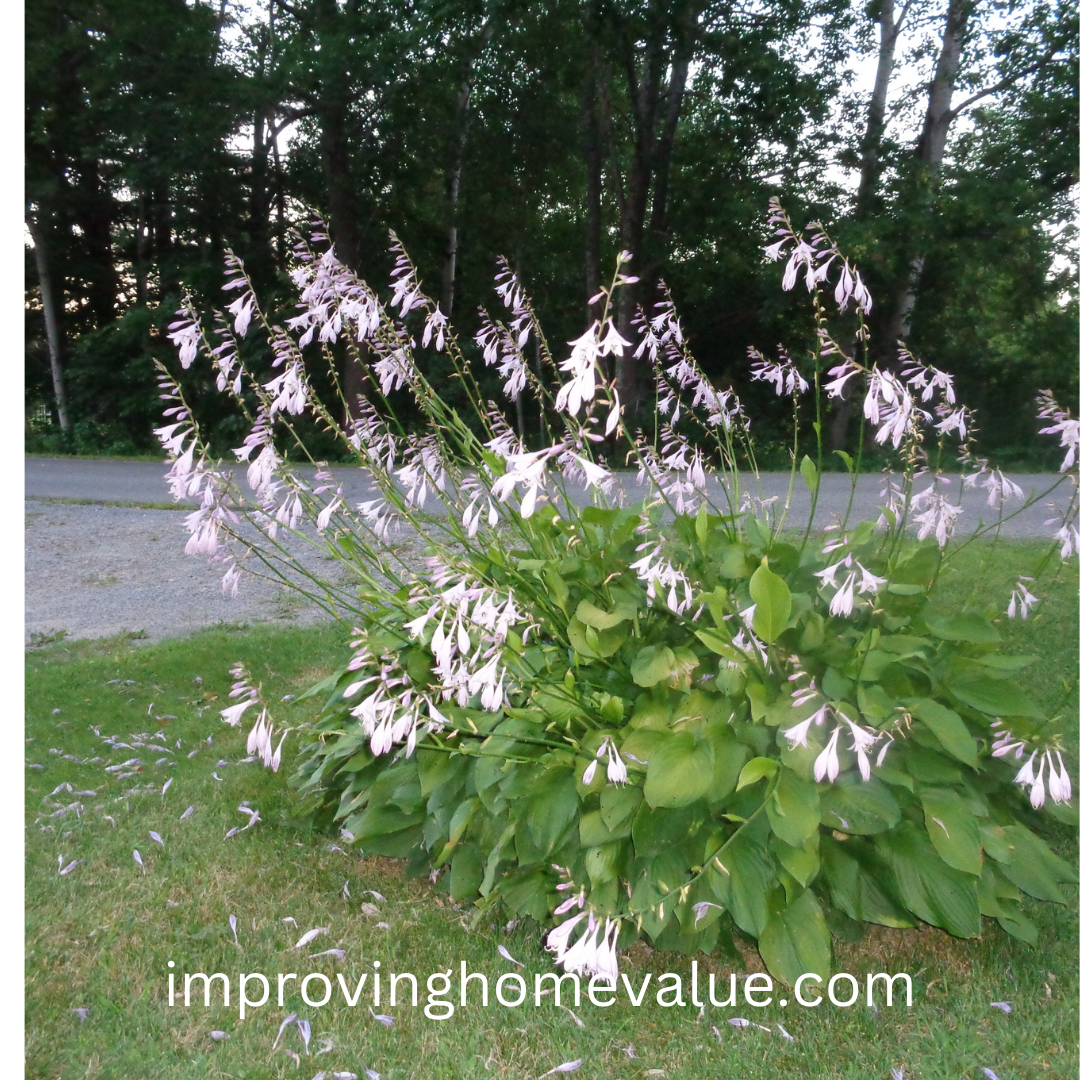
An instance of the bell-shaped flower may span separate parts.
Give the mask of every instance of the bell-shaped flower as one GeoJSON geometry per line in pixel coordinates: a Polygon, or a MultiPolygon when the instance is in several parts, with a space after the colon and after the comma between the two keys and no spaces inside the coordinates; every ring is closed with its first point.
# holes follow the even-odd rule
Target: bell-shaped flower
{"type": "Polygon", "coordinates": [[[1049,751],[1044,755],[1049,765],[1049,792],[1055,802],[1068,802],[1072,795],[1071,782],[1063,763],[1060,752],[1057,752],[1059,770],[1055,770],[1049,751]]]}
{"type": "Polygon", "coordinates": [[[1038,809],[1044,804],[1046,791],[1043,778],[1048,755],[1044,755],[1037,775],[1031,788],[1030,795],[1030,801],[1033,808],[1038,809]]]}
{"type": "Polygon", "coordinates": [[[840,769],[837,747],[841,728],[837,725],[833,732],[828,744],[815,760],[814,769],[815,782],[821,783],[827,777],[830,782],[836,780],[840,769]]]}
{"type": "Polygon", "coordinates": [[[848,576],[831,600],[829,610],[831,615],[851,616],[854,605],[854,590],[856,575],[853,570],[848,576]]]}

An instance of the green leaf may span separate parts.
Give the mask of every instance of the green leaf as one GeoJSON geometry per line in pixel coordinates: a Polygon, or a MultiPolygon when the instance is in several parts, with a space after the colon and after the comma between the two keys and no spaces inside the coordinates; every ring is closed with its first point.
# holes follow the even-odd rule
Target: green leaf
{"type": "Polygon", "coordinates": [[[766,643],[773,643],[786,627],[791,611],[791,594],[785,581],[770,570],[764,559],[751,578],[749,586],[750,595],[756,606],[753,618],[753,627],[756,634],[766,643]]]}
{"type": "Polygon", "coordinates": [[[708,513],[706,504],[703,502],[699,509],[695,519],[695,532],[699,545],[703,547],[705,546],[708,530],[708,513]]]}
{"type": "Polygon", "coordinates": [[[578,604],[575,615],[578,620],[582,623],[600,630],[610,629],[635,616],[638,610],[630,604],[618,604],[613,612],[607,612],[593,604],[589,599],[584,599],[578,604]]]}
{"type": "Polygon", "coordinates": [[[712,782],[715,757],[712,745],[708,740],[698,740],[689,732],[684,731],[673,735],[660,744],[649,761],[643,795],[650,806],[674,808],[688,805],[706,794],[712,782]]]}
{"type": "Polygon", "coordinates": [[[768,853],[762,845],[764,822],[759,818],[757,823],[749,823],[740,828],[715,856],[724,869],[709,871],[714,887],[726,904],[737,926],[745,932],[755,937],[760,935],[769,918],[767,895],[777,879],[768,853]]]}
{"type": "Polygon", "coordinates": [[[470,900],[477,896],[484,874],[484,862],[477,846],[470,843],[458,850],[454,856],[448,878],[448,890],[452,899],[456,901],[470,900]]]}
{"type": "Polygon", "coordinates": [[[796,901],[787,908],[772,915],[758,939],[758,949],[771,975],[793,986],[802,974],[813,973],[826,981],[831,971],[831,936],[819,903],[811,890],[806,889],[796,901]]]}
{"type": "Polygon", "coordinates": [[[727,659],[738,662],[743,659],[731,645],[729,639],[722,636],[715,630],[708,628],[695,629],[695,636],[711,651],[727,659]]]}
{"type": "Polygon", "coordinates": [[[745,534],[753,548],[761,552],[767,551],[772,539],[772,535],[767,525],[759,519],[752,515],[747,515],[744,520],[744,528],[745,534]]]}
{"type": "Polygon", "coordinates": [[[938,855],[951,867],[978,876],[982,873],[982,858],[980,828],[977,820],[954,790],[929,788],[920,792],[927,832],[938,855]]]}
{"type": "Polygon", "coordinates": [[[952,710],[931,699],[920,699],[909,705],[912,715],[927,725],[947,752],[957,759],[974,768],[977,761],[977,745],[960,716],[952,710]]]}
{"type": "Polygon", "coordinates": [[[742,769],[737,783],[736,790],[740,790],[764,778],[772,778],[776,773],[779,766],[777,761],[771,758],[763,757],[756,757],[749,761],[742,769]]]}
{"type": "Polygon", "coordinates": [[[894,595],[905,596],[909,596],[922,594],[925,590],[924,586],[917,584],[907,584],[892,582],[887,585],[887,591],[894,595]]]}
{"type": "Polygon", "coordinates": [[[836,450],[832,452],[840,457],[844,464],[848,473],[852,473],[854,466],[853,460],[849,454],[841,450],[836,450]]]}
{"type": "Polygon", "coordinates": [[[946,640],[959,641],[983,645],[1000,644],[1002,639],[996,628],[983,617],[971,613],[956,615],[925,615],[925,624],[936,637],[946,640]]]}
{"type": "Polygon", "coordinates": [[[610,628],[597,631],[594,627],[581,622],[576,615],[568,623],[567,636],[576,652],[586,659],[604,658],[614,655],[628,636],[628,628],[617,623],[610,628]]]}
{"type": "Polygon", "coordinates": [[[576,788],[574,770],[561,767],[539,768],[526,784],[530,794],[524,799],[514,799],[510,801],[511,812],[518,822],[518,853],[521,863],[526,861],[525,849],[529,848],[528,861],[540,861],[550,856],[564,832],[577,816],[580,806],[576,788]]]}
{"type": "Polygon", "coordinates": [[[641,648],[631,665],[631,676],[636,684],[643,687],[651,687],[669,677],[676,667],[675,653],[667,646],[649,645],[641,648]]]}
{"type": "Polygon", "coordinates": [[[868,782],[850,773],[845,773],[834,783],[820,787],[820,811],[822,824],[845,833],[870,835],[883,832],[894,827],[900,821],[901,811],[889,789],[874,776],[868,782]]]}
{"type": "Polygon", "coordinates": [[[549,568],[544,574],[551,598],[565,613],[566,605],[569,596],[569,588],[564,580],[556,570],[549,568]]]}
{"type": "Polygon", "coordinates": [[[877,838],[877,844],[883,856],[894,872],[903,903],[917,917],[958,937],[977,937],[981,931],[981,927],[976,878],[949,866],[939,858],[926,834],[912,827],[907,827],[877,838]]]}
{"type": "Polygon", "coordinates": [[[800,474],[812,494],[817,490],[820,480],[817,468],[809,456],[804,455],[800,467],[800,474]]]}
{"type": "Polygon", "coordinates": [[[815,785],[801,778],[789,768],[781,766],[777,783],[766,803],[766,812],[775,835],[794,848],[801,848],[806,841],[817,833],[820,823],[820,800],[818,791],[815,785]]]}
{"type": "Polygon", "coordinates": [[[994,717],[1017,716],[1041,718],[1045,715],[1018,686],[1006,680],[991,679],[972,671],[968,671],[945,683],[947,690],[962,703],[994,717]]]}
{"type": "Polygon", "coordinates": [[[818,851],[809,844],[794,847],[775,835],[770,840],[770,849],[787,872],[802,885],[806,886],[817,874],[820,868],[820,857],[818,851]]]}
{"type": "Polygon", "coordinates": [[[738,543],[725,546],[721,551],[719,562],[719,574],[726,579],[737,579],[745,577],[750,573],[750,565],[747,559],[749,548],[746,544],[738,543]]]}
{"type": "Polygon", "coordinates": [[[893,873],[867,841],[856,839],[839,842],[829,837],[821,837],[822,878],[828,885],[831,899],[834,906],[856,921],[867,921],[894,928],[904,928],[914,925],[913,918],[901,907],[893,873]]]}
{"type": "Polygon", "coordinates": [[[604,824],[611,833],[618,833],[625,823],[629,832],[629,825],[642,800],[642,789],[634,785],[623,785],[607,784],[602,792],[600,813],[604,824]]]}
{"type": "Polygon", "coordinates": [[[1005,839],[1011,850],[1010,862],[999,864],[1001,873],[1026,893],[1039,899],[1060,903],[1065,903],[1065,897],[1058,886],[1058,882],[1074,882],[1076,878],[1075,869],[1053,853],[1045,842],[1022,826],[1014,825],[1003,828],[1005,839]]]}

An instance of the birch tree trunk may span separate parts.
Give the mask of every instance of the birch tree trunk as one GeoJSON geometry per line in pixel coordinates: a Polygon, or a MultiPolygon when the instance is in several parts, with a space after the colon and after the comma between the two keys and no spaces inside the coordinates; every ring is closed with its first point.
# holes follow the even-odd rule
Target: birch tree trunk
{"type": "Polygon", "coordinates": [[[46,245],[42,232],[33,216],[27,213],[26,222],[34,247],[34,254],[39,283],[58,421],[64,436],[70,435],[71,427],[61,361],[61,341],[56,307],[46,245]]]}
{"type": "Polygon", "coordinates": [[[957,113],[950,108],[970,20],[977,0],[949,0],[941,46],[929,91],[927,108],[921,134],[915,150],[916,186],[916,229],[913,233],[913,244],[907,255],[907,265],[896,288],[891,314],[884,331],[882,344],[890,352],[910,334],[912,317],[926,256],[926,247],[949,129],[957,113]]]}

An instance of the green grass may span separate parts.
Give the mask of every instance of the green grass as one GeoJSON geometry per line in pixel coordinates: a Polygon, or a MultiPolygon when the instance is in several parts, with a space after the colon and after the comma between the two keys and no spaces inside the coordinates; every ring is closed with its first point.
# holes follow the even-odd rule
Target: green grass
{"type": "MultiPolygon", "coordinates": [[[[332,670],[344,654],[348,627],[321,625],[306,629],[218,629],[138,648],[123,637],[95,642],[59,642],[27,653],[27,762],[46,766],[27,769],[27,1076],[38,1078],[299,1078],[372,1068],[385,1080],[452,1077],[535,1078],[563,1062],[583,1058],[580,1078],[884,1078],[903,1065],[905,1078],[982,1078],[984,1066],[1004,1080],[1077,1075],[1077,922],[1073,887],[1068,909],[1029,901],[1024,909],[1043,931],[1037,950],[1007,937],[987,919],[982,939],[961,942],[929,927],[916,931],[874,930],[857,946],[837,945],[836,971],[908,971],[915,985],[913,1008],[748,1008],[664,1009],[650,992],[642,1006],[576,1007],[582,1028],[547,995],[540,1007],[467,1007],[441,1022],[423,1017],[424,977],[462,961],[493,979],[515,969],[497,954],[502,943],[532,976],[552,969],[537,926],[521,926],[508,934],[486,921],[474,928],[425,878],[410,878],[401,864],[332,850],[336,838],[317,834],[296,818],[286,777],[291,758],[276,776],[256,764],[216,764],[245,756],[244,734],[220,724],[233,660],[244,659],[273,700],[299,692],[332,670]],[[387,1030],[368,1013],[369,993],[351,1010],[337,994],[322,1010],[304,1005],[294,980],[280,1009],[275,996],[241,1022],[236,1007],[167,1006],[168,960],[178,973],[224,971],[236,986],[240,972],[344,974],[352,986],[361,973],[411,971],[421,978],[421,1008],[380,1006],[398,1022],[387,1030]],[[164,732],[177,766],[153,764],[164,752],[107,747],[91,728],[130,744],[137,733],[164,732]],[[310,1058],[294,1025],[271,1052],[280,1021],[293,1010],[312,1023],[310,1058]],[[246,820],[236,807],[245,799],[259,811],[263,822],[226,841],[223,834],[246,820]],[[124,779],[104,768],[138,755],[142,770],[124,779]],[[330,927],[303,951],[292,947],[305,929],[330,927]],[[773,1030],[730,1027],[729,1016],[743,1016],[773,1030]],[[48,794],[64,782],[95,795],[48,794]],[[80,865],[59,878],[57,856],[80,865]],[[310,953],[344,948],[344,962],[310,953]],[[387,897],[365,914],[371,888],[387,897]],[[76,800],[83,810],[48,816],[76,800]],[[778,1035],[777,1020],[796,1038],[791,1043],[778,1035]],[[132,858],[136,847],[146,863],[143,874],[132,858]],[[162,834],[164,849],[148,838],[149,829],[162,834]],[[989,1006],[1011,1001],[1011,1016],[989,1006]],[[212,1041],[210,1030],[226,1031],[229,1040],[212,1041]],[[235,914],[239,947],[228,927],[235,914]],[[330,1039],[333,1050],[313,1056],[330,1039]]],[[[1001,625],[1011,650],[1039,657],[1022,675],[1026,688],[1052,713],[1076,717],[1077,577],[1075,564],[1033,589],[1043,600],[1032,620],[1001,625]]],[[[1042,548],[1003,543],[996,550],[968,548],[942,583],[942,593],[978,606],[1004,597],[1042,548]]],[[[635,986],[648,973],[687,972],[686,959],[637,946],[621,962],[635,986]]],[[[276,719],[292,725],[313,715],[312,702],[277,705],[276,719]]],[[[1051,824],[1047,834],[1056,850],[1075,860],[1075,833],[1051,824]]],[[[1075,777],[1077,732],[1069,725],[1070,766],[1075,777]]],[[[749,970],[761,969],[748,949],[749,970]]]]}

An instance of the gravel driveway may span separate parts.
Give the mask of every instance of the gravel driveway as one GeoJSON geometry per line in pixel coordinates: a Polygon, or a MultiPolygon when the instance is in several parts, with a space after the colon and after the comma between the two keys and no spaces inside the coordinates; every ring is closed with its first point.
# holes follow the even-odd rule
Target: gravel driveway
{"type": "Polygon", "coordinates": [[[210,565],[205,557],[184,555],[183,513],[168,510],[60,503],[48,500],[26,499],[26,597],[25,630],[28,641],[63,630],[69,638],[94,638],[134,631],[152,642],[214,624],[274,621],[305,623],[325,616],[321,610],[291,592],[247,576],[236,599],[224,597],[221,587],[222,568],[210,565]]]}

